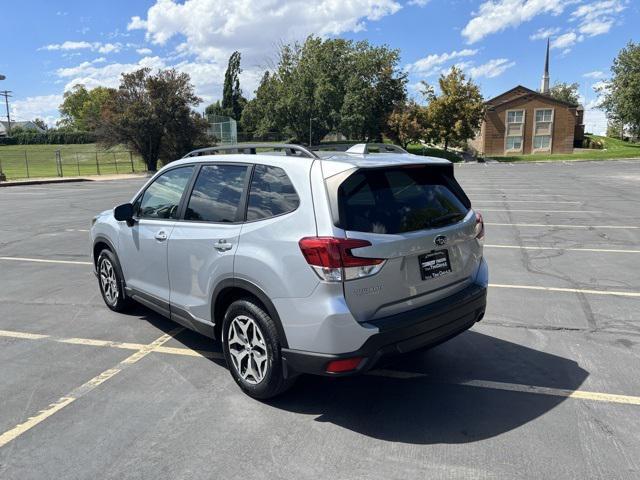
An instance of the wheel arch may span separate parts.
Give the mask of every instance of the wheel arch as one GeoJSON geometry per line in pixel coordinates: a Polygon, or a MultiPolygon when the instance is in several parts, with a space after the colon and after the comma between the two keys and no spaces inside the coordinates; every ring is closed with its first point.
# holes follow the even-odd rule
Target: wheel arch
{"type": "Polygon", "coordinates": [[[227,279],[220,282],[214,290],[212,297],[211,317],[214,324],[214,334],[217,339],[221,339],[221,330],[224,316],[228,307],[232,302],[241,298],[251,297],[258,301],[265,309],[275,324],[280,338],[280,343],[283,348],[288,348],[288,344],[285,332],[276,308],[267,295],[259,287],[252,283],[242,279],[227,279]]]}
{"type": "Polygon", "coordinates": [[[99,254],[105,248],[111,251],[116,258],[117,259],[116,249],[113,243],[107,237],[102,235],[95,236],[93,243],[93,250],[92,248],[94,268],[96,267],[99,254]]]}

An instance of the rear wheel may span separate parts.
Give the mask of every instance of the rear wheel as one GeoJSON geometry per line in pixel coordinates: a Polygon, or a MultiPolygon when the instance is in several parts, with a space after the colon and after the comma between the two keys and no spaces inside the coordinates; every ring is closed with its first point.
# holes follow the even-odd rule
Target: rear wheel
{"type": "Polygon", "coordinates": [[[106,249],[100,252],[97,263],[98,280],[101,293],[105,304],[112,310],[119,312],[126,310],[131,304],[130,300],[125,296],[123,279],[121,270],[114,254],[110,251],[106,249]]]}
{"type": "Polygon", "coordinates": [[[245,393],[254,398],[261,399],[271,398],[287,390],[293,383],[295,379],[285,379],[283,373],[279,338],[275,324],[265,310],[252,299],[241,299],[232,303],[227,310],[223,324],[223,350],[231,374],[236,382],[245,393]]]}

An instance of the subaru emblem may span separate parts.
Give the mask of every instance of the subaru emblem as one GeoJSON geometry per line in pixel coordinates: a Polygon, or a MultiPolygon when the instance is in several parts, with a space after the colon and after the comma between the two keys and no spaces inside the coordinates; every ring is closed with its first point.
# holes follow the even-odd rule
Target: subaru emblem
{"type": "Polygon", "coordinates": [[[443,235],[439,235],[435,237],[434,242],[436,245],[441,246],[445,245],[447,242],[447,237],[443,235]]]}

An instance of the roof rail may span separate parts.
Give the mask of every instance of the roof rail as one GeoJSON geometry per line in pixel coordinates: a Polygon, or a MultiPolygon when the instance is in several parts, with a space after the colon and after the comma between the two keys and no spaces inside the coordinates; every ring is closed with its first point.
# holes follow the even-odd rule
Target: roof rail
{"type": "Polygon", "coordinates": [[[396,153],[407,154],[408,152],[402,148],[396,145],[384,143],[359,143],[361,144],[356,144],[349,148],[345,153],[352,154],[359,154],[380,153],[396,153]],[[378,150],[377,152],[374,150],[378,150]]]}
{"type": "Polygon", "coordinates": [[[228,153],[257,154],[257,148],[267,148],[275,150],[284,150],[287,156],[301,156],[309,158],[319,158],[316,154],[301,145],[291,144],[256,143],[249,143],[245,144],[240,144],[209,147],[194,150],[181,157],[186,158],[219,153],[228,153]]]}

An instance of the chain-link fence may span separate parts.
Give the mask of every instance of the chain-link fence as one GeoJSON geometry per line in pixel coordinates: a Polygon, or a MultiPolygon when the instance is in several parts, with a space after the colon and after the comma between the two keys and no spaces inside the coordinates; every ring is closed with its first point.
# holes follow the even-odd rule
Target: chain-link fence
{"type": "Polygon", "coordinates": [[[80,176],[114,174],[131,173],[145,171],[146,167],[141,158],[133,152],[125,150],[115,151],[95,151],[25,150],[0,148],[0,178],[13,179],[80,176]]]}

